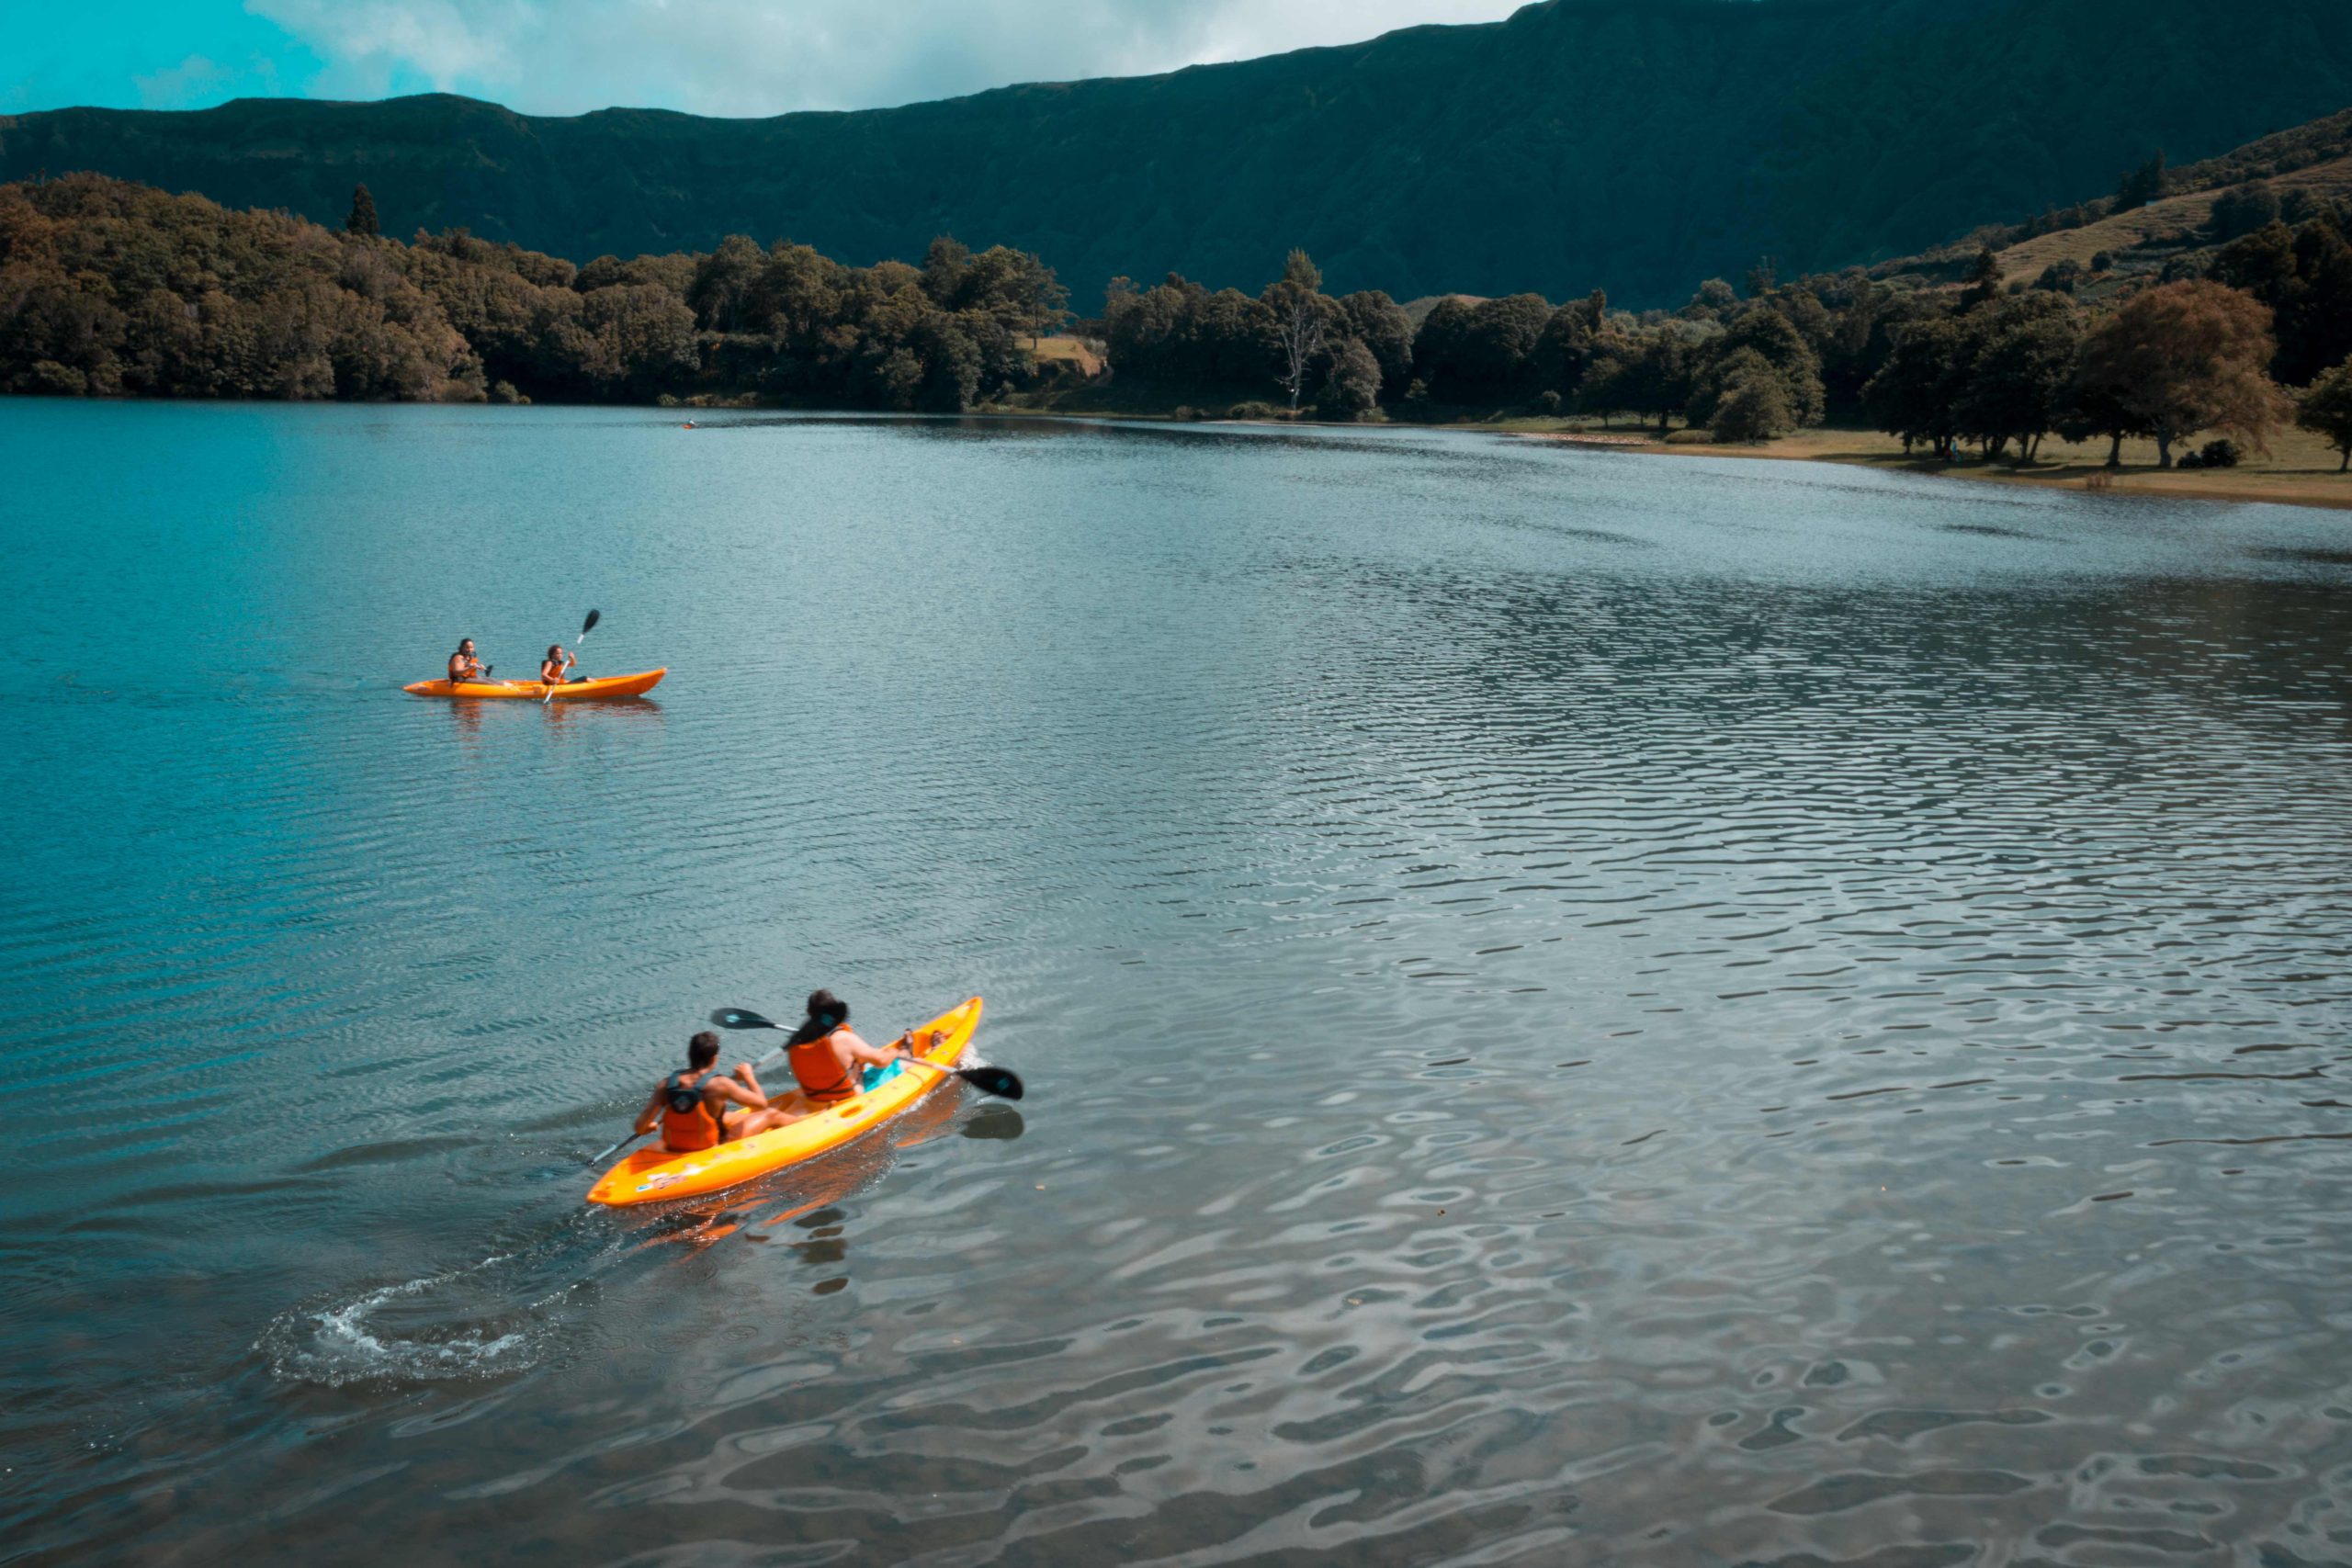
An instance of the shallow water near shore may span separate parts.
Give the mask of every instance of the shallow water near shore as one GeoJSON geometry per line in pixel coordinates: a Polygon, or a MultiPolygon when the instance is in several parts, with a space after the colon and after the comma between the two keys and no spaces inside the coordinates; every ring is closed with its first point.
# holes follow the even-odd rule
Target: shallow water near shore
{"type": "Polygon", "coordinates": [[[0,536],[13,568],[0,753],[0,1077],[18,1123],[0,1164],[0,1562],[2333,1562],[2352,1554],[2352,547],[2335,514],[1960,486],[1822,466],[1645,461],[1479,434],[725,416],[692,432],[653,411],[97,405],[0,400],[0,536]],[[668,1209],[588,1211],[589,1168],[715,1005],[782,1013],[824,983],[874,1038],[981,993],[980,1053],[1028,1079],[1022,1104],[937,1095],[884,1136],[747,1190],[668,1209]],[[515,674],[595,605],[584,673],[671,667],[650,700],[572,707],[410,699],[462,634],[515,674]]]}

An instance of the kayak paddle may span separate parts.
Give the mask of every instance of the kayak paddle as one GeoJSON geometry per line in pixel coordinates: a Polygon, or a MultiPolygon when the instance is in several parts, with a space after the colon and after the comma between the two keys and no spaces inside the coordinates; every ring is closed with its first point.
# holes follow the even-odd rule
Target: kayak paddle
{"type": "MultiPolygon", "coordinates": [[[[575,641],[575,650],[598,623],[601,617],[601,611],[592,608],[587,614],[581,632],[575,641]]],[[[542,698],[543,706],[551,702],[556,687],[550,683],[542,698]]]]}
{"type": "MultiPolygon", "coordinates": [[[[986,1094],[1018,1100],[1026,1095],[1022,1079],[1011,1070],[991,1066],[949,1067],[917,1057],[912,1065],[931,1067],[957,1077],[986,1094]]],[[[763,1029],[783,1031],[788,1027],[775,1022],[756,1012],[740,1009],[719,1009],[709,1015],[712,1022],[729,1030],[763,1029]]]]}

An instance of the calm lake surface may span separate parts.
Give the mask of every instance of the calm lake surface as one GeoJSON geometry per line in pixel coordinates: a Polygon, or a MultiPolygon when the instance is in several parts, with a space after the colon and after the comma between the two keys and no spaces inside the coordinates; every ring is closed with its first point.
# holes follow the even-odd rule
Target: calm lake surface
{"type": "Polygon", "coordinates": [[[16,1126],[0,1161],[0,1561],[332,1563],[1869,1562],[2343,1562],[2352,1547],[2352,516],[1972,486],[1809,466],[1645,459],[1475,435],[723,416],[691,433],[655,411],[98,406],[0,400],[0,536],[9,566],[0,729],[0,1076],[16,1126]],[[982,993],[981,1054],[1026,1076],[1023,1104],[939,1095],[892,1134],[720,1200],[591,1213],[588,1168],[718,1004],[788,1014],[816,984],[842,990],[871,1039],[982,993]],[[594,605],[585,673],[671,667],[652,701],[574,708],[411,699],[462,633],[515,674],[594,605]]]}

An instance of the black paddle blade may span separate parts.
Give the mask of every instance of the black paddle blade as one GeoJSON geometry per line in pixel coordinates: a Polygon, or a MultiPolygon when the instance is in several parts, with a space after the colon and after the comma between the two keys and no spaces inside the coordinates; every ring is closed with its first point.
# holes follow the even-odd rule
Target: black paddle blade
{"type": "Polygon", "coordinates": [[[1016,1100],[1024,1098],[1025,1089],[1021,1078],[1011,1070],[992,1066],[953,1068],[956,1077],[986,1094],[1016,1100]]]}
{"type": "Polygon", "coordinates": [[[582,637],[597,625],[601,617],[601,611],[592,608],[587,614],[580,634],[582,637]]]}
{"type": "Polygon", "coordinates": [[[747,1010],[722,1008],[710,1014],[710,1021],[722,1028],[733,1030],[747,1029],[779,1029],[783,1027],[762,1015],[747,1010]]]}

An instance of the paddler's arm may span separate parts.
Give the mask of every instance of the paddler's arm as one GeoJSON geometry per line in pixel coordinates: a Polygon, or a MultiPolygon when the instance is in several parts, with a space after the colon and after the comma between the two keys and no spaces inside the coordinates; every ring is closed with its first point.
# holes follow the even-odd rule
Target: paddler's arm
{"type": "Polygon", "coordinates": [[[911,1033],[904,1034],[888,1050],[870,1045],[854,1032],[845,1031],[846,1039],[836,1037],[840,1046],[855,1062],[885,1066],[902,1059],[910,1059],[913,1054],[907,1044],[911,1033]]]}
{"type": "Polygon", "coordinates": [[[640,1136],[651,1132],[658,1123],[662,1091],[658,1087],[650,1097],[647,1105],[640,1112],[633,1126],[633,1134],[640,1136]]]}
{"type": "Polygon", "coordinates": [[[731,1077],[714,1080],[723,1096],[738,1104],[755,1110],[767,1110],[771,1102],[759,1083],[750,1063],[738,1063],[731,1077]]]}

